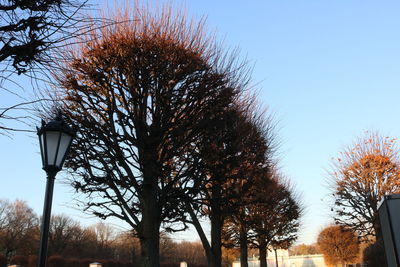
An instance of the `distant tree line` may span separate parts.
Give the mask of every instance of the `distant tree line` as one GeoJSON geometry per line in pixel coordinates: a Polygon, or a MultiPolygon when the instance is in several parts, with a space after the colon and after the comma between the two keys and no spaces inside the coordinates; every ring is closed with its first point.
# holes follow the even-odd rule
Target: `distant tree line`
{"type": "MultiPolygon", "coordinates": [[[[48,266],[66,266],[86,267],[92,262],[101,262],[105,266],[122,266],[133,267],[138,266],[139,248],[139,240],[129,232],[118,232],[107,224],[99,223],[84,228],[76,221],[65,215],[53,215],[51,222],[49,240],[49,253],[48,266]]],[[[17,200],[12,202],[0,200],[0,267],[4,267],[8,264],[17,264],[23,266],[37,266],[37,257],[39,246],[40,219],[24,201],[17,200]]],[[[186,261],[192,266],[205,266],[206,262],[205,257],[201,244],[197,242],[176,242],[166,235],[162,233],[160,245],[160,259],[163,266],[175,266],[182,261],[186,261]]]]}
{"type": "Polygon", "coordinates": [[[321,252],[317,244],[306,244],[302,243],[291,247],[289,250],[289,254],[292,255],[307,255],[320,254],[321,252]]]}

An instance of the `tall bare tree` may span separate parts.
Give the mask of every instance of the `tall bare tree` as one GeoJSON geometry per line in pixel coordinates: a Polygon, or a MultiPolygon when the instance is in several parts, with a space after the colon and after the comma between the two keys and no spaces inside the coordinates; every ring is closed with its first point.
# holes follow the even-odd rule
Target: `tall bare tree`
{"type": "Polygon", "coordinates": [[[241,66],[226,58],[203,30],[203,23],[188,20],[185,15],[167,6],[158,11],[150,10],[143,6],[136,6],[117,18],[123,22],[93,31],[89,40],[70,53],[71,58],[56,76],[60,84],[59,96],[66,114],[74,125],[80,129],[73,145],[72,153],[66,164],[73,176],[72,184],[78,192],[85,194],[89,198],[83,204],[86,210],[101,218],[115,217],[128,223],[141,240],[141,266],[159,266],[159,235],[161,226],[170,231],[177,231],[186,227],[175,223],[182,221],[185,215],[179,203],[188,188],[193,188],[192,178],[197,165],[192,156],[197,151],[196,143],[207,128],[210,118],[216,117],[230,105],[244,82],[241,66]]]}
{"type": "Polygon", "coordinates": [[[334,160],[330,174],[331,180],[331,186],[335,202],[332,209],[335,213],[335,219],[337,223],[345,225],[358,232],[363,239],[367,240],[371,237],[380,237],[380,224],[378,214],[378,204],[386,194],[400,193],[400,177],[399,152],[396,143],[396,139],[382,136],[377,133],[368,133],[358,140],[354,145],[341,152],[338,158],[334,160]]]}

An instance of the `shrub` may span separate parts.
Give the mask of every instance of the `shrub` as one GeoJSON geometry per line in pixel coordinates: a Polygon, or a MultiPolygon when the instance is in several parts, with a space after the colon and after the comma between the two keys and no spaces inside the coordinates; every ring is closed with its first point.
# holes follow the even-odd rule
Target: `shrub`
{"type": "Polygon", "coordinates": [[[28,258],[28,263],[27,267],[36,267],[38,262],[38,257],[35,255],[29,255],[28,258]]]}
{"type": "Polygon", "coordinates": [[[47,263],[48,267],[66,267],[66,261],[62,256],[58,255],[53,255],[48,258],[47,263]]]}
{"type": "Polygon", "coordinates": [[[374,243],[365,248],[363,252],[363,257],[364,263],[366,263],[368,267],[378,267],[387,266],[385,250],[382,242],[378,241],[374,243]]]}
{"type": "Polygon", "coordinates": [[[16,255],[11,258],[10,264],[13,265],[27,266],[28,264],[28,258],[25,256],[20,255],[16,255]]]}
{"type": "Polygon", "coordinates": [[[7,265],[7,260],[5,256],[6,255],[0,254],[0,267],[6,267],[7,265]]]}
{"type": "Polygon", "coordinates": [[[66,261],[66,266],[71,267],[80,267],[80,260],[76,258],[69,258],[65,259],[66,261]]]}

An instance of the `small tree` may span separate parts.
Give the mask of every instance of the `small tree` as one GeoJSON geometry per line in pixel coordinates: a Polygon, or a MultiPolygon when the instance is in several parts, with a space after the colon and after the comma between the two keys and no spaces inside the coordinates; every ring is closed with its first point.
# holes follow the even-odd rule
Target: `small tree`
{"type": "Polygon", "coordinates": [[[333,225],[335,226],[330,226],[321,231],[318,236],[317,243],[320,250],[324,256],[324,261],[328,264],[336,265],[339,264],[344,267],[348,263],[353,263],[357,259],[359,251],[359,247],[358,238],[356,234],[350,229],[345,226],[341,225],[333,225]]]}
{"type": "Polygon", "coordinates": [[[140,244],[138,239],[132,232],[128,231],[129,232],[125,232],[119,233],[116,237],[114,243],[113,241],[113,246],[116,252],[116,258],[130,263],[135,263],[138,257],[140,249],[140,244]]]}
{"type": "Polygon", "coordinates": [[[396,144],[396,140],[388,137],[383,137],[375,133],[371,133],[360,139],[354,146],[344,150],[333,164],[331,174],[332,189],[335,202],[333,207],[336,222],[340,224],[345,225],[358,232],[363,239],[367,241],[369,237],[379,237],[380,233],[380,224],[378,214],[378,204],[382,199],[384,195],[396,193],[400,192],[400,177],[399,154],[396,144]]]}

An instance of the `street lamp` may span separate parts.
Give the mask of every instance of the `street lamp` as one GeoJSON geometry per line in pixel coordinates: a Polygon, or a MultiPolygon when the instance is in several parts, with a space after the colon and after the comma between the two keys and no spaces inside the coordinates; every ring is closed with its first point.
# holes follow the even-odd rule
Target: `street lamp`
{"type": "Polygon", "coordinates": [[[43,213],[41,229],[41,235],[39,256],[38,263],[38,267],[45,267],[46,263],[48,243],[49,226],[50,222],[53,192],[55,176],[61,169],[70,146],[75,135],[75,131],[65,123],[60,113],[55,119],[47,123],[42,120],[42,124],[41,128],[37,128],[37,133],[39,138],[43,169],[47,174],[47,179],[43,213]]]}

